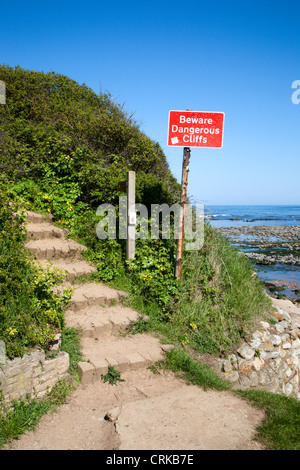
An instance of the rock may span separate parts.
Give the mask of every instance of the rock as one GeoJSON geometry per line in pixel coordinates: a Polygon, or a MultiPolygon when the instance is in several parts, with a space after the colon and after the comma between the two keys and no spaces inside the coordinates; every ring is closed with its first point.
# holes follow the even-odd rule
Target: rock
{"type": "Polygon", "coordinates": [[[274,314],[278,321],[275,325],[260,321],[261,330],[255,330],[249,343],[244,342],[237,351],[237,355],[233,354],[229,356],[227,360],[220,360],[218,366],[221,377],[231,381],[234,389],[239,388],[244,390],[257,387],[276,393],[283,393],[294,397],[300,400],[299,375],[300,353],[300,343],[299,330],[296,320],[290,321],[290,316],[285,310],[278,306],[278,312],[274,314]]]}
{"type": "Polygon", "coordinates": [[[230,359],[229,361],[228,359],[223,361],[223,370],[226,374],[227,373],[231,372],[233,368],[230,359]]]}
{"type": "Polygon", "coordinates": [[[54,351],[59,349],[61,344],[61,333],[57,333],[59,334],[56,334],[54,339],[50,344],[49,350],[54,351]]]}
{"type": "Polygon", "coordinates": [[[270,351],[272,352],[268,352],[266,355],[266,358],[269,359],[274,359],[280,356],[280,351],[270,351]]]}
{"type": "Polygon", "coordinates": [[[296,349],[300,348],[300,339],[298,338],[292,341],[292,346],[295,350],[296,349]]]}
{"type": "Polygon", "coordinates": [[[260,349],[263,351],[271,351],[273,349],[273,345],[272,341],[267,341],[269,342],[265,342],[261,344],[260,349]]]}
{"type": "Polygon", "coordinates": [[[250,347],[246,344],[242,345],[237,351],[241,357],[247,360],[249,360],[253,359],[254,355],[255,355],[255,351],[250,347]]]}
{"type": "Polygon", "coordinates": [[[291,378],[291,377],[293,373],[291,369],[289,367],[285,372],[285,374],[288,379],[291,378]]]}
{"type": "Polygon", "coordinates": [[[112,422],[116,422],[121,412],[122,408],[120,407],[116,407],[111,410],[107,412],[104,418],[104,419],[109,421],[112,422]]]}
{"type": "Polygon", "coordinates": [[[225,378],[230,381],[230,382],[235,383],[239,380],[239,373],[237,371],[233,371],[229,373],[227,373],[225,378]]]}
{"type": "Polygon", "coordinates": [[[170,344],[162,344],[161,347],[162,350],[167,353],[172,351],[174,349],[174,345],[170,344]]]}
{"type": "Polygon", "coordinates": [[[262,328],[267,329],[271,328],[270,327],[270,324],[268,322],[262,321],[260,323],[262,327],[262,328]]]}
{"type": "Polygon", "coordinates": [[[273,335],[270,337],[270,341],[271,341],[273,345],[278,346],[281,344],[282,340],[280,336],[278,335],[273,335]]]}
{"type": "Polygon", "coordinates": [[[237,365],[238,359],[236,355],[234,354],[232,354],[228,356],[228,358],[234,367],[238,366],[237,365]]]}
{"type": "Polygon", "coordinates": [[[251,387],[251,381],[249,377],[247,376],[243,376],[243,375],[239,377],[239,385],[242,390],[249,389],[247,388],[251,387]]]}
{"type": "Polygon", "coordinates": [[[265,342],[269,337],[269,332],[263,331],[255,331],[255,333],[253,333],[253,340],[258,340],[265,342]]]}
{"type": "Polygon", "coordinates": [[[224,371],[223,370],[223,362],[222,360],[218,360],[213,364],[212,368],[216,373],[224,371]]]}
{"type": "Polygon", "coordinates": [[[285,388],[284,393],[288,396],[290,396],[293,390],[293,386],[292,385],[288,383],[288,384],[285,385],[285,388]]]}
{"type": "Polygon", "coordinates": [[[256,371],[259,371],[263,365],[264,364],[264,360],[262,358],[258,357],[256,357],[253,362],[253,366],[256,371]]]}
{"type": "Polygon", "coordinates": [[[253,362],[251,361],[244,361],[246,362],[241,362],[239,365],[239,373],[243,375],[248,375],[250,372],[253,366],[253,362]]]}
{"type": "Polygon", "coordinates": [[[264,371],[260,370],[262,371],[258,371],[258,384],[262,386],[265,386],[267,382],[266,376],[264,372],[264,371]]]}
{"type": "Polygon", "coordinates": [[[291,352],[291,356],[292,358],[300,356],[300,349],[293,349],[291,352]]]}
{"type": "Polygon", "coordinates": [[[256,349],[258,349],[260,347],[261,343],[261,339],[259,338],[254,338],[250,343],[251,348],[256,349]]]}
{"type": "Polygon", "coordinates": [[[274,307],[276,308],[277,312],[281,314],[281,318],[282,316],[283,320],[285,320],[289,322],[293,321],[292,320],[288,312],[285,311],[285,310],[278,306],[274,307]]]}
{"type": "Polygon", "coordinates": [[[283,333],[285,329],[283,325],[281,324],[284,322],[280,323],[279,323],[275,325],[275,328],[278,333],[283,333]]]}
{"type": "Polygon", "coordinates": [[[292,329],[290,333],[291,334],[291,338],[294,340],[296,340],[299,336],[298,337],[299,333],[297,329],[292,329]]]}
{"type": "Polygon", "coordinates": [[[252,387],[256,387],[258,385],[259,381],[257,373],[255,371],[251,371],[250,375],[249,373],[250,385],[252,387]]]}

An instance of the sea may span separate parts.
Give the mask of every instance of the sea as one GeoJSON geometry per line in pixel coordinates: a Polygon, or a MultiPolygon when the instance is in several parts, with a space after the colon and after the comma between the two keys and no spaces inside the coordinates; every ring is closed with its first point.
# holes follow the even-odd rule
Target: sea
{"type": "Polygon", "coordinates": [[[300,205],[295,206],[287,205],[216,205],[212,206],[205,206],[205,214],[210,220],[212,225],[216,227],[224,227],[264,225],[278,225],[293,226],[300,225],[300,205]]]}
{"type": "MultiPolygon", "coordinates": [[[[212,205],[205,207],[205,216],[209,220],[211,225],[215,227],[228,227],[251,226],[265,225],[266,226],[300,226],[300,205],[212,205]]],[[[277,264],[268,266],[254,265],[255,270],[261,279],[265,281],[282,281],[296,283],[297,287],[300,287],[300,266],[294,266],[283,264],[277,264]]],[[[287,290],[289,297],[296,297],[289,289],[287,290]]]]}

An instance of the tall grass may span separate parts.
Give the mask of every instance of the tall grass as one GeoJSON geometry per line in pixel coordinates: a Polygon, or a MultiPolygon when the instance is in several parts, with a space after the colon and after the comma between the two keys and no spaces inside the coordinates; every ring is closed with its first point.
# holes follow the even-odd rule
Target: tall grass
{"type": "Polygon", "coordinates": [[[177,291],[167,315],[163,315],[161,309],[153,302],[142,300],[138,290],[138,286],[135,287],[136,294],[130,297],[133,306],[150,316],[149,328],[160,332],[176,345],[187,345],[195,349],[200,353],[217,354],[227,352],[250,332],[256,319],[267,316],[271,308],[271,301],[266,295],[263,283],[257,278],[249,261],[235,249],[230,244],[223,236],[210,226],[206,224],[205,229],[204,245],[199,252],[188,251],[184,252],[182,268],[182,276],[177,287],[177,291]]]}

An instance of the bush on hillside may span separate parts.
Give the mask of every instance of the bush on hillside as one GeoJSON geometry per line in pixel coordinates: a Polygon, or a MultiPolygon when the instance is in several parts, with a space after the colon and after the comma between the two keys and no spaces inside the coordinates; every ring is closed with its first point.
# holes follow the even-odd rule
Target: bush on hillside
{"type": "MultiPolygon", "coordinates": [[[[150,195],[155,198],[150,203],[158,203],[158,196],[172,200],[178,199],[179,186],[169,170],[166,158],[160,146],[141,132],[136,122],[124,112],[121,106],[114,103],[110,95],[106,94],[98,96],[85,85],[80,85],[67,77],[54,73],[35,72],[16,67],[1,65],[0,70],[0,79],[6,83],[6,105],[0,107],[0,172],[4,172],[12,178],[19,179],[23,177],[41,181],[46,180],[52,189],[65,182],[65,190],[70,190],[73,202],[82,201],[95,207],[104,202],[117,202],[118,190],[118,182],[124,178],[129,170],[137,171],[138,176],[140,192],[147,192],[147,175],[153,175],[156,180],[155,184],[156,192],[150,195]]],[[[153,178],[151,179],[149,187],[153,189],[153,178]]]]}
{"type": "Polygon", "coordinates": [[[58,284],[62,279],[61,275],[52,274],[49,270],[44,271],[34,266],[24,245],[26,237],[24,226],[24,216],[20,213],[14,214],[14,205],[10,205],[10,198],[2,184],[0,190],[1,203],[0,210],[0,340],[5,341],[6,353],[10,358],[23,355],[28,348],[39,346],[47,349],[57,332],[61,331],[64,323],[64,306],[69,297],[65,291],[65,296],[61,297],[52,292],[52,287],[58,284]]]}

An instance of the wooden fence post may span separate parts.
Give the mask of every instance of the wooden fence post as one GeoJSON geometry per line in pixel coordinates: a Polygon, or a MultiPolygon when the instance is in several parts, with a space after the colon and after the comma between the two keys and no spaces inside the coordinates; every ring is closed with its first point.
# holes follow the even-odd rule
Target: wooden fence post
{"type": "Polygon", "coordinates": [[[181,204],[180,213],[180,222],[179,235],[177,247],[176,263],[175,274],[175,279],[179,280],[181,276],[182,254],[183,250],[184,228],[184,223],[185,211],[187,196],[188,173],[189,169],[190,148],[184,146],[183,157],[182,174],[181,193],[181,197],[180,206],[181,204]]]}
{"type": "Polygon", "coordinates": [[[127,233],[126,256],[127,259],[135,259],[135,233],[136,223],[135,200],[135,171],[129,171],[127,181],[127,233]]]}

